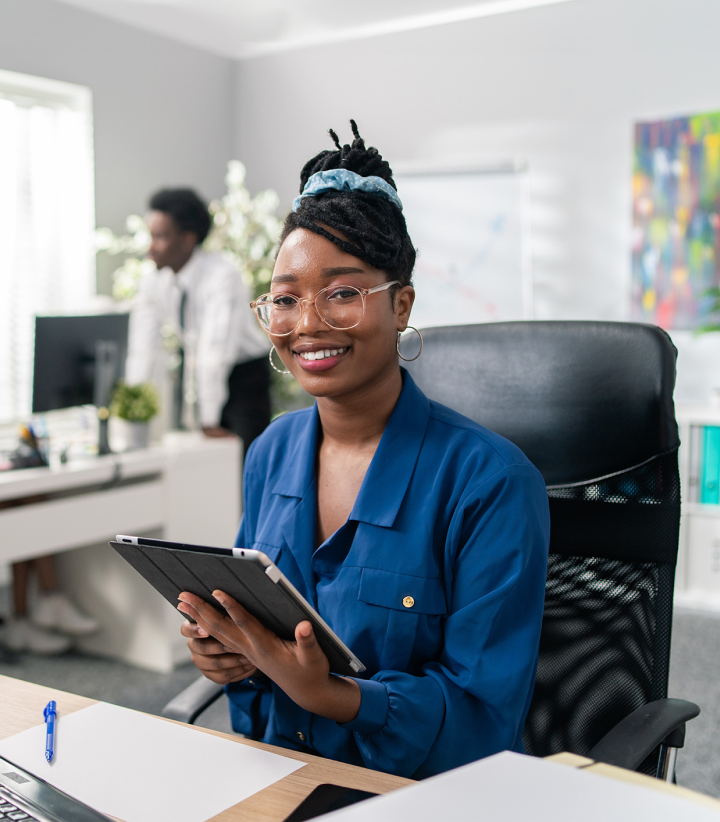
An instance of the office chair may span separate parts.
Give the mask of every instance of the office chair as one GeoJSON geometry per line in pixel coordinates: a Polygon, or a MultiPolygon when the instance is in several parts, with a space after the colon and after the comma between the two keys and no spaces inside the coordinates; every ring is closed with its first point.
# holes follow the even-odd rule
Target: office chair
{"type": "Polygon", "coordinates": [[[684,744],[685,722],[700,713],[696,704],[667,698],[674,578],[679,536],[680,492],[677,452],[679,441],[673,403],[676,352],[667,334],[652,325],[599,322],[512,322],[427,329],[422,356],[407,368],[427,396],[442,402],[517,444],[542,473],[548,489],[551,517],[551,542],[537,680],[524,736],[527,753],[540,756],[566,751],[673,781],[677,751],[684,744]]]}
{"type": "MultiPolygon", "coordinates": [[[[422,357],[406,366],[424,393],[514,441],[542,472],[548,487],[551,513],[551,544],[537,681],[525,732],[526,752],[539,756],[565,751],[673,780],[676,752],[684,743],[685,722],[700,713],[696,704],[666,698],[671,634],[674,573],[678,544],[680,504],[677,450],[679,442],[672,401],[676,352],[666,334],[656,327],[632,324],[585,322],[515,322],[427,329],[422,357]]],[[[202,677],[167,705],[162,714],[190,723],[221,694],[220,688],[202,677]]]]}

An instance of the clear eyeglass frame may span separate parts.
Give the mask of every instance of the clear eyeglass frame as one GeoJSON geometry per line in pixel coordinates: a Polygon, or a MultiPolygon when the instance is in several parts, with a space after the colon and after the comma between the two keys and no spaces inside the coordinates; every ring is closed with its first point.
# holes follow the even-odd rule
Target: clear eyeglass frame
{"type": "Polygon", "coordinates": [[[311,303],[319,319],[329,327],[335,330],[348,330],[358,326],[364,318],[366,309],[366,299],[369,295],[386,290],[395,285],[400,285],[400,281],[390,281],[368,289],[364,289],[349,285],[332,285],[320,290],[313,299],[302,299],[286,293],[279,294],[265,293],[250,303],[261,327],[265,332],[274,337],[281,337],[291,335],[301,323],[304,315],[303,303],[311,303]],[[362,297],[362,315],[358,321],[348,326],[335,326],[328,322],[321,314],[317,305],[317,301],[320,296],[329,291],[343,289],[356,291],[362,297]],[[292,299],[300,306],[300,313],[297,322],[291,330],[281,333],[271,332],[263,322],[260,312],[264,306],[272,305],[272,298],[281,296],[292,299]]]}

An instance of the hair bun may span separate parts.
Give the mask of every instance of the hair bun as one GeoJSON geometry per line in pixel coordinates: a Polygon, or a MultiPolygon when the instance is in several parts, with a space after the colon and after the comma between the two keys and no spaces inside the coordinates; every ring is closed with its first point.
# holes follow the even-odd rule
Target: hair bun
{"type": "Polygon", "coordinates": [[[352,171],[364,177],[375,176],[380,177],[397,190],[390,165],[384,160],[377,149],[373,147],[367,148],[363,139],[360,135],[356,122],[351,119],[350,124],[354,138],[352,144],[341,145],[335,130],[329,129],[329,133],[338,150],[324,150],[306,163],[301,172],[300,194],[311,176],[318,172],[341,168],[352,171]]]}

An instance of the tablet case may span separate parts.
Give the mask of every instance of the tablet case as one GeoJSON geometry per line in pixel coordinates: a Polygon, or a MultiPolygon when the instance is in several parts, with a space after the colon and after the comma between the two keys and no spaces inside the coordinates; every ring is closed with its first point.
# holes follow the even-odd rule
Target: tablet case
{"type": "Polygon", "coordinates": [[[328,658],[331,672],[356,677],[357,671],[351,667],[349,657],[337,644],[311,610],[307,612],[289,592],[281,580],[273,582],[259,562],[247,559],[121,543],[111,540],[110,545],[162,595],[173,607],[177,607],[179,594],[184,591],[192,593],[209,603],[221,613],[226,614],[225,608],[211,595],[213,590],[221,589],[242,605],[266,627],[284,640],[294,641],[294,629],[300,621],[309,620],[312,624],[318,642],[328,658]]]}

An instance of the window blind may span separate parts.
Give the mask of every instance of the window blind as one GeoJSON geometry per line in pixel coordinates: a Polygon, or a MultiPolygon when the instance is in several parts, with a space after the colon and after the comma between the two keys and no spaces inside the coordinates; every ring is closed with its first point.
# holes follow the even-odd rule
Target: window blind
{"type": "Polygon", "coordinates": [[[34,317],[38,314],[65,313],[82,310],[96,290],[92,238],[94,219],[91,93],[82,87],[0,71],[0,423],[29,418],[31,408],[34,317]]]}

